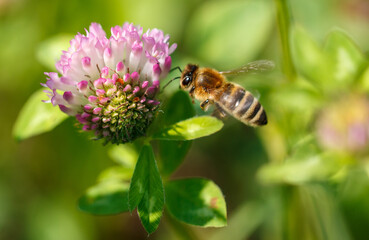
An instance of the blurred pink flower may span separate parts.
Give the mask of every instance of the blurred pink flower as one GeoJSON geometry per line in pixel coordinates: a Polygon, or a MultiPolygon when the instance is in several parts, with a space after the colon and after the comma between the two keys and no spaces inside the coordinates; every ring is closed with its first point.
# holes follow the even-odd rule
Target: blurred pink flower
{"type": "Polygon", "coordinates": [[[68,51],[64,51],[60,59],[55,65],[61,76],[56,72],[44,73],[48,76],[46,84],[41,84],[49,88],[48,95],[50,100],[44,102],[51,102],[54,106],[58,105],[61,110],[67,114],[75,117],[81,123],[83,131],[93,131],[98,138],[105,138],[107,142],[118,143],[130,142],[139,136],[143,136],[154,117],[154,112],[160,103],[154,98],[159,91],[160,81],[168,75],[172,61],[170,55],[176,48],[176,44],[169,46],[169,36],[157,29],[149,30],[144,34],[141,27],[126,23],[122,26],[111,27],[111,37],[107,38],[105,32],[99,24],[93,22],[84,36],[79,33],[71,40],[68,51]]]}
{"type": "Polygon", "coordinates": [[[356,152],[364,150],[368,147],[369,143],[369,100],[363,96],[357,95],[351,95],[341,99],[327,107],[322,111],[317,121],[317,133],[319,142],[324,148],[342,151],[356,152]]]}

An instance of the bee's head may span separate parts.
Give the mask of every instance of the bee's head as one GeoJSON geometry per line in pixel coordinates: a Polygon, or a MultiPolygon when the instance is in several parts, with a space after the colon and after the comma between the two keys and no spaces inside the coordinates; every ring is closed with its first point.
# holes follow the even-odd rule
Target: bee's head
{"type": "Polygon", "coordinates": [[[190,91],[191,87],[192,87],[196,72],[199,66],[191,64],[187,64],[185,68],[182,73],[180,83],[180,87],[184,90],[190,91]]]}

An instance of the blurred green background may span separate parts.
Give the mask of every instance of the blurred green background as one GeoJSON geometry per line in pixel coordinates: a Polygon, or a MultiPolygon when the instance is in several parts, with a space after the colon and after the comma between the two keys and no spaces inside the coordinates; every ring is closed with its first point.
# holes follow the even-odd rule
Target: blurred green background
{"type": "MultiPolygon", "coordinates": [[[[51,132],[18,142],[12,136],[12,129],[20,109],[33,92],[41,88],[39,82],[46,82],[43,72],[54,71],[53,66],[57,56],[48,54],[48,49],[58,45],[67,47],[67,41],[78,32],[82,32],[93,22],[101,23],[107,33],[111,26],[120,25],[126,21],[148,28],[159,28],[171,35],[171,41],[179,45],[173,57],[173,66],[183,66],[190,61],[222,70],[234,68],[256,59],[271,59],[277,64],[275,73],[265,75],[234,79],[239,83],[251,90],[256,89],[269,114],[270,125],[262,129],[252,129],[231,118],[225,120],[225,127],[217,134],[195,141],[187,157],[175,176],[200,176],[210,178],[220,186],[227,202],[229,226],[223,229],[206,229],[180,225],[168,220],[169,216],[165,215],[158,230],[149,238],[154,239],[185,239],[189,238],[208,239],[208,235],[216,239],[366,239],[369,223],[369,183],[366,169],[368,156],[366,152],[339,154],[339,168],[335,167],[336,162],[324,159],[328,164],[318,165],[314,169],[309,161],[312,153],[325,153],[319,144],[308,145],[315,130],[313,126],[321,106],[319,97],[307,97],[305,92],[300,95],[295,86],[290,86],[281,71],[283,63],[278,31],[275,2],[271,0],[221,1],[211,0],[140,0],[130,1],[14,0],[0,0],[0,103],[1,115],[0,134],[0,239],[64,240],[105,239],[146,239],[147,235],[140,224],[135,212],[105,217],[88,215],[77,209],[77,200],[87,188],[95,183],[97,175],[106,167],[114,165],[107,153],[109,146],[104,146],[99,142],[90,141],[75,129],[73,119],[68,119],[51,132]],[[295,166],[262,168],[271,162],[280,163],[286,158],[302,158],[295,166]],[[299,103],[317,107],[304,111],[304,106],[299,103]],[[298,144],[309,147],[298,148],[298,144]]],[[[365,54],[369,49],[369,2],[365,0],[290,0],[290,7],[294,20],[318,45],[325,40],[329,31],[334,27],[343,28],[365,54]]],[[[344,89],[328,96],[333,103],[337,95],[350,94],[350,90],[344,89]]],[[[309,78],[309,73],[297,75],[296,79],[309,78]]],[[[168,94],[178,88],[173,83],[169,88],[168,94]]]]}

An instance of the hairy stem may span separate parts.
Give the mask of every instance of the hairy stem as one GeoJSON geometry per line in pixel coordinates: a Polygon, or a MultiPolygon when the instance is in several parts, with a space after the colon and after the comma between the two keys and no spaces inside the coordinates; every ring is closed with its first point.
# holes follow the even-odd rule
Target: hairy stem
{"type": "Polygon", "coordinates": [[[280,40],[282,49],[283,69],[283,73],[285,74],[289,81],[293,81],[295,79],[296,73],[294,65],[292,61],[291,54],[290,44],[289,43],[291,22],[293,21],[291,16],[290,11],[287,0],[275,0],[277,16],[277,22],[279,30],[280,40]]]}

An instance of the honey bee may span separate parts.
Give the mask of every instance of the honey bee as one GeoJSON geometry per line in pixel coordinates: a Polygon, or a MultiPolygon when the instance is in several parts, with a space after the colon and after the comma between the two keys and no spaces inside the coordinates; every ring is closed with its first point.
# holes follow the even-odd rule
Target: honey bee
{"type": "Polygon", "coordinates": [[[237,69],[220,72],[212,68],[200,67],[198,65],[188,64],[182,72],[180,79],[180,86],[183,90],[188,91],[191,97],[201,101],[200,107],[205,111],[209,108],[210,105],[215,104],[217,113],[220,117],[224,117],[228,113],[245,124],[253,127],[265,125],[267,124],[267,117],[264,109],[256,98],[248,91],[239,85],[231,82],[228,82],[226,78],[227,76],[243,74],[244,73],[257,72],[270,70],[275,67],[273,62],[266,60],[261,60],[249,63],[237,69]]]}

